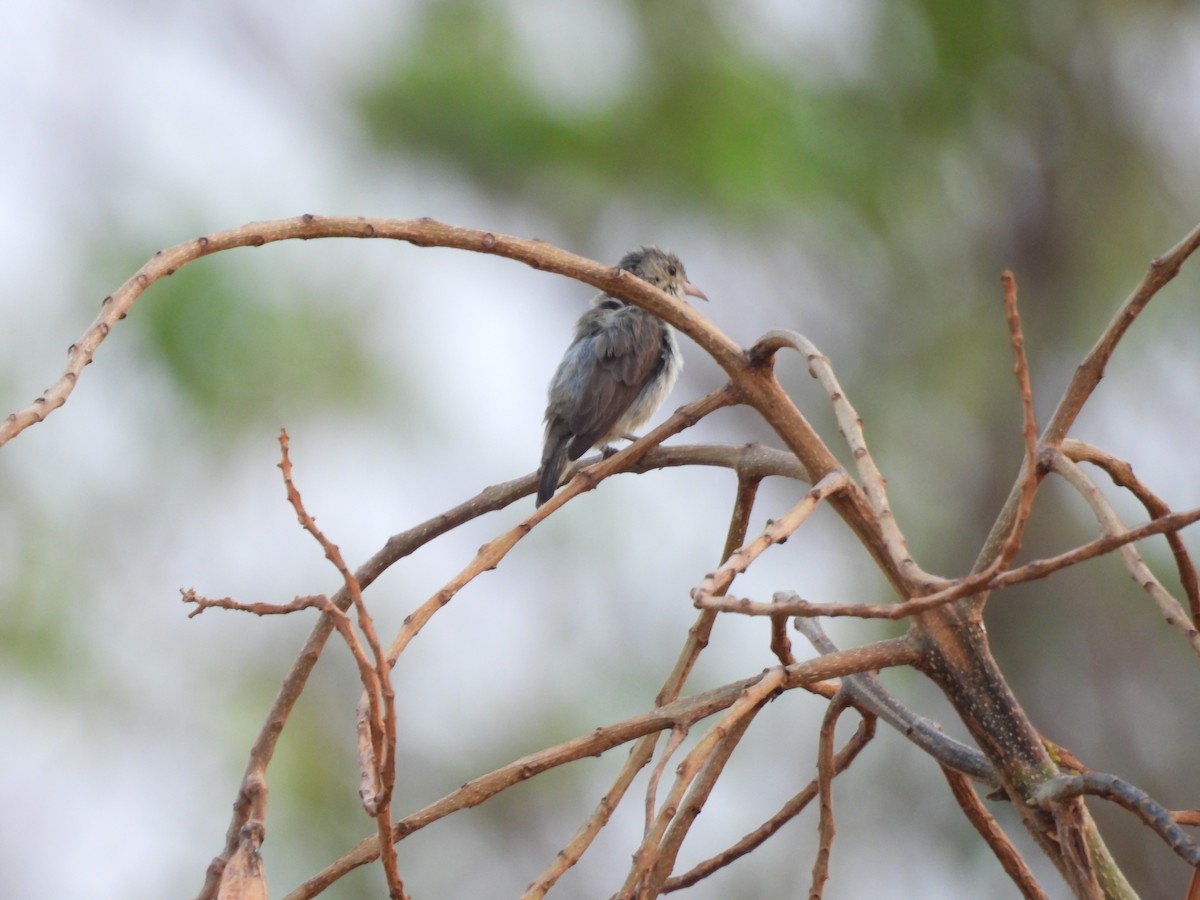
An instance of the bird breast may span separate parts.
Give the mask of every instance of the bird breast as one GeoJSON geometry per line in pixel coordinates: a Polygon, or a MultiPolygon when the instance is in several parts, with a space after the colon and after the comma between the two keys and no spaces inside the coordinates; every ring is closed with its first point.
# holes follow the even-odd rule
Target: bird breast
{"type": "Polygon", "coordinates": [[[667,324],[659,322],[661,341],[661,355],[657,366],[629,407],[612,428],[596,445],[600,446],[627,434],[634,432],[644,424],[664,402],[676,383],[682,368],[682,359],[674,332],[667,324]]]}

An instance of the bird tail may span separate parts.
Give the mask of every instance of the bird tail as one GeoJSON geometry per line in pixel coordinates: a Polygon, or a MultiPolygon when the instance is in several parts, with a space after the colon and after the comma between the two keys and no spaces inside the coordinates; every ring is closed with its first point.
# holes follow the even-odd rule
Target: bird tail
{"type": "Polygon", "coordinates": [[[556,435],[548,434],[540,468],[536,504],[539,507],[549,500],[555,492],[567,463],[568,449],[570,435],[556,435]]]}

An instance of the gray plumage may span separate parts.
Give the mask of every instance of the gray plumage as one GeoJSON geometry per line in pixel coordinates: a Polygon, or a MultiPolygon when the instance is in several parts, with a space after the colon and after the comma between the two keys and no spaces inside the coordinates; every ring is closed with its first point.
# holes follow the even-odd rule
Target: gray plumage
{"type": "MultiPolygon", "coordinates": [[[[577,323],[574,337],[551,381],[545,418],[545,441],[539,473],[538,507],[553,495],[568,463],[581,457],[590,447],[602,447],[642,426],[665,401],[683,366],[673,329],[648,311],[602,293],[577,323]]],[[[617,266],[680,298],[687,295],[708,299],[688,281],[684,267],[675,255],[652,247],[643,247],[625,255],[617,266]]]]}

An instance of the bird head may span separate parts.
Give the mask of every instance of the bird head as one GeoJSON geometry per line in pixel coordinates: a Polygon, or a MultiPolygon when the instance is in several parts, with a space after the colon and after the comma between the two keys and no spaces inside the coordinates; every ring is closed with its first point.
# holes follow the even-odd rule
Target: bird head
{"type": "Polygon", "coordinates": [[[708,301],[706,295],[688,280],[683,264],[675,254],[653,247],[642,247],[626,254],[618,264],[618,268],[628,271],[664,291],[681,299],[686,295],[708,301]]]}

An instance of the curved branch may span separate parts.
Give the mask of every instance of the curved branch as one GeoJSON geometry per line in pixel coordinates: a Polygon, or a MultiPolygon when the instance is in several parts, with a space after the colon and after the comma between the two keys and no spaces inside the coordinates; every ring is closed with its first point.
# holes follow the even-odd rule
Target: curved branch
{"type": "MultiPolygon", "coordinates": [[[[457,810],[477,806],[504,789],[564,763],[600,754],[635,738],[692,723],[731,707],[750,689],[775,669],[659,707],[643,714],[603,728],[517,760],[476,779],[393,825],[393,840],[397,841],[457,810]]],[[[776,689],[789,691],[831,678],[894,666],[912,665],[918,652],[910,638],[900,637],[805,661],[782,669],[783,677],[776,689]]],[[[284,900],[308,900],[353,869],[379,858],[378,835],[367,838],[288,895],[284,900]]]]}
{"type": "MultiPolygon", "coordinates": [[[[1103,469],[1117,486],[1129,490],[1142,504],[1153,519],[1171,514],[1170,507],[1136,477],[1130,464],[1095,446],[1076,439],[1068,439],[1063,442],[1062,451],[1074,462],[1089,462],[1103,469]]],[[[1200,628],[1200,580],[1195,566],[1178,532],[1169,531],[1164,534],[1174,556],[1181,584],[1188,598],[1193,623],[1200,628]]]]}
{"type": "MultiPolygon", "coordinates": [[[[608,821],[636,775],[651,760],[659,735],[655,733],[640,739],[630,750],[625,763],[611,786],[593,812],[548,866],[529,886],[521,900],[537,900],[545,895],[569,868],[576,864],[608,821]]],[[[716,614],[702,610],[688,633],[687,639],[672,670],[655,698],[655,707],[662,707],[677,700],[700,653],[707,645],[716,614]]],[[[726,560],[745,540],[750,516],[762,476],[759,472],[739,469],[738,484],[721,559],[726,560]]],[[[648,802],[651,797],[659,774],[656,768],[647,791],[648,802]]],[[[672,756],[675,748],[672,740],[663,751],[663,761],[672,756]]],[[[647,807],[647,830],[653,810],[647,807]]],[[[749,444],[744,450],[766,449],[749,444]]],[[[787,458],[795,460],[790,454],[782,454],[787,458]]]]}
{"type": "MultiPolygon", "coordinates": [[[[1196,225],[1173,249],[1152,261],[1143,279],[1121,306],[1094,346],[1077,368],[1039,440],[1039,450],[1060,445],[1102,377],[1108,362],[1124,334],[1156,294],[1178,274],[1184,262],[1200,248],[1200,225],[1196,225]]],[[[1021,484],[1019,480],[1014,485],[986,540],[973,567],[974,573],[985,569],[1002,550],[1006,535],[1011,532],[1020,500],[1021,484]]]]}
{"type": "Polygon", "coordinates": [[[1200,868],[1200,846],[1176,824],[1170,811],[1153,799],[1143,790],[1111,774],[1090,771],[1079,774],[1061,775],[1040,784],[1031,798],[1039,805],[1048,810],[1053,804],[1088,794],[1110,800],[1134,813],[1163,839],[1171,849],[1191,866],[1200,868]]]}
{"type": "MultiPolygon", "coordinates": [[[[944,766],[991,786],[998,784],[998,775],[983,753],[944,734],[934,722],[913,712],[882,686],[877,677],[869,672],[860,672],[842,678],[842,690],[860,711],[879,718],[944,766]]],[[[802,633],[819,653],[827,655],[841,652],[815,619],[798,618],[793,622],[796,629],[802,633]]]]}
{"type": "MultiPolygon", "coordinates": [[[[1168,592],[1150,570],[1138,551],[1132,544],[1125,544],[1118,549],[1131,576],[1152,598],[1166,622],[1183,634],[1195,653],[1200,654],[1200,633],[1181,603],[1168,592]]],[[[1102,532],[1106,535],[1119,535],[1128,532],[1118,515],[1090,478],[1062,452],[1054,451],[1050,458],[1050,467],[1080,493],[1091,508],[1102,532]]]]}
{"type": "Polygon", "coordinates": [[[943,585],[945,581],[922,571],[909,553],[907,540],[895,519],[886,491],[886,481],[871,455],[865,438],[862,419],[850,402],[836,377],[828,358],[806,336],[791,330],[779,329],[768,332],[746,354],[754,364],[763,365],[778,349],[793,349],[804,357],[810,373],[825,389],[835,413],[839,428],[850,450],[867,500],[879,526],[885,546],[895,566],[913,580],[930,587],[943,585]]]}
{"type": "MultiPolygon", "coordinates": [[[[663,886],[663,894],[689,887],[743,856],[753,851],[799,813],[818,795],[818,780],[814,778],[806,787],[787,801],[782,808],[760,826],[720,853],[697,864],[691,870],[667,880],[663,886]]],[[[834,758],[834,773],[839,774],[850,766],[859,753],[875,735],[875,717],[867,713],[861,720],[857,730],[834,758]]]]}
{"type": "Polygon", "coordinates": [[[0,423],[0,446],[62,406],[70,396],[85,366],[91,362],[97,349],[148,287],[197,259],[231,249],[296,239],[347,238],[400,240],[420,247],[447,247],[500,256],[522,262],[534,268],[564,275],[646,308],[690,337],[729,373],[745,366],[742,350],[687,303],[661,291],[629,273],[562,250],[547,243],[445,224],[428,218],[405,220],[381,218],[304,215],[292,218],[257,222],[195,238],[158,252],[118,289],[103,299],[99,316],[68,350],[68,361],[63,375],[38,398],[0,423]]]}

